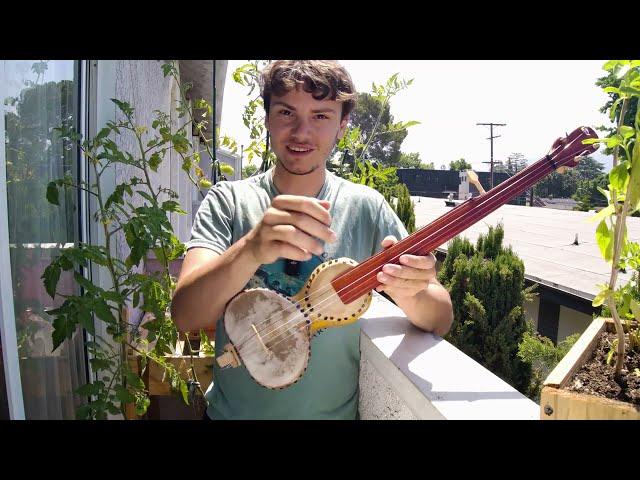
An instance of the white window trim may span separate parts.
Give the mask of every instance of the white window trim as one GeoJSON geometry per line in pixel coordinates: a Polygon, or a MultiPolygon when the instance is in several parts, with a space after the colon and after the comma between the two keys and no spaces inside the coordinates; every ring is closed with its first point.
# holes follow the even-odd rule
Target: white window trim
{"type": "MultiPolygon", "coordinates": [[[[5,131],[4,108],[0,114],[0,327],[1,331],[3,359],[5,374],[6,391],[8,400],[9,413],[11,420],[25,420],[25,414],[20,372],[13,298],[12,279],[9,246],[8,221],[8,212],[6,172],[5,131]]],[[[6,96],[5,87],[5,62],[0,60],[0,101],[4,102],[6,96]]]]}

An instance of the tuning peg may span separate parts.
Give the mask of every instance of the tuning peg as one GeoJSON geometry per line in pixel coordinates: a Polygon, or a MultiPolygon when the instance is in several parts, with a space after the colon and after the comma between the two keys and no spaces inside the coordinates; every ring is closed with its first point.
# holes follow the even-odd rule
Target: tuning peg
{"type": "Polygon", "coordinates": [[[477,189],[480,193],[482,195],[486,194],[486,192],[479,181],[477,174],[472,170],[470,170],[470,169],[466,171],[470,183],[472,183],[477,189]]]}

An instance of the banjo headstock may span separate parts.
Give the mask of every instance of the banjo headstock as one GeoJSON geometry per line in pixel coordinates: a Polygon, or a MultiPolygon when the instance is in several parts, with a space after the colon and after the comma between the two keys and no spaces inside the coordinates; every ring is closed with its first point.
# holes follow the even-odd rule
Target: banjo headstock
{"type": "Polygon", "coordinates": [[[592,143],[588,144],[582,143],[586,140],[595,140],[599,137],[592,128],[583,126],[577,128],[572,132],[564,137],[561,137],[555,140],[546,158],[558,165],[556,169],[559,173],[565,173],[567,168],[572,168],[578,165],[581,157],[595,152],[600,146],[596,143],[592,143]]]}

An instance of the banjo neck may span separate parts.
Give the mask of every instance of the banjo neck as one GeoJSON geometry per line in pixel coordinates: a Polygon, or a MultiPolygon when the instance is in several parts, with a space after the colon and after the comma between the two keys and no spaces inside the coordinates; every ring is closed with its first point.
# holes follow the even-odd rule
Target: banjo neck
{"type": "Polygon", "coordinates": [[[459,205],[391,247],[372,256],[353,268],[332,280],[331,284],[344,304],[349,304],[375,288],[381,283],[377,281],[377,274],[386,263],[400,264],[399,258],[402,254],[425,255],[434,250],[515,197],[533,186],[543,178],[554,171],[562,173],[568,168],[576,166],[581,156],[596,152],[598,144],[584,145],[582,140],[597,138],[597,134],[590,127],[579,127],[566,137],[557,139],[548,154],[505,181],[477,197],[472,198],[459,205]]]}

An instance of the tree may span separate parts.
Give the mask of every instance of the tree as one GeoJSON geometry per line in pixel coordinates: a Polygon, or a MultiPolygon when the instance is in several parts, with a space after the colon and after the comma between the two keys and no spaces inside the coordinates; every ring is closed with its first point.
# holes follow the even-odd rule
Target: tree
{"type": "MultiPolygon", "coordinates": [[[[599,110],[601,113],[608,114],[611,122],[619,123],[621,101],[619,93],[614,90],[620,88],[623,77],[618,75],[618,71],[610,70],[605,76],[598,78],[595,84],[603,89],[609,89],[608,94],[610,98],[599,110]]],[[[623,121],[623,125],[633,125],[633,121],[637,114],[638,106],[638,101],[630,102],[623,121]]],[[[606,132],[610,136],[616,132],[616,127],[611,127],[601,126],[596,129],[606,132]]],[[[606,155],[613,155],[613,149],[606,146],[603,153],[606,155]]],[[[633,145],[630,152],[630,156],[632,155],[633,145]]]]}
{"type": "Polygon", "coordinates": [[[526,168],[527,162],[523,155],[519,153],[513,153],[508,156],[506,161],[503,166],[503,171],[510,175],[514,175],[526,168]]]}
{"type": "MultiPolygon", "coordinates": [[[[377,123],[378,127],[368,149],[366,157],[377,161],[386,166],[396,166],[400,157],[400,147],[408,133],[406,128],[394,129],[393,117],[390,113],[390,103],[382,101],[369,93],[359,93],[357,105],[349,118],[353,128],[360,127],[360,134],[365,138],[369,138],[377,123]]],[[[362,149],[356,151],[356,157],[360,156],[362,149]]]]}
{"type": "MultiPolygon", "coordinates": [[[[572,197],[577,193],[580,182],[584,182],[597,179],[603,174],[604,167],[601,163],[589,156],[585,156],[580,161],[576,167],[563,174],[553,173],[543,179],[535,185],[535,194],[541,197],[566,198],[572,197]]],[[[584,189],[587,183],[581,183],[584,189]]]]}
{"type": "Polygon", "coordinates": [[[406,185],[401,182],[393,187],[385,190],[384,196],[387,201],[403,223],[409,234],[415,233],[415,219],[414,204],[410,197],[409,191],[406,185]]]}
{"type": "Polygon", "coordinates": [[[569,173],[561,174],[554,172],[544,178],[534,186],[535,194],[544,198],[568,198],[575,194],[577,187],[577,177],[570,171],[569,173]]]}
{"type": "Polygon", "coordinates": [[[434,165],[433,162],[426,164],[421,161],[419,152],[407,153],[401,152],[398,162],[398,168],[407,168],[430,169],[434,169],[434,165]]]}
{"type": "Polygon", "coordinates": [[[579,161],[577,165],[572,171],[578,176],[580,180],[592,180],[597,178],[601,176],[604,171],[604,165],[599,162],[593,158],[589,156],[585,156],[579,161]]]}
{"type": "Polygon", "coordinates": [[[464,158],[459,158],[461,159],[455,160],[450,162],[449,167],[450,170],[454,170],[461,171],[465,170],[470,169],[472,168],[471,164],[467,162],[464,158]]]}
{"type": "Polygon", "coordinates": [[[517,356],[518,348],[527,329],[522,303],[530,296],[530,291],[524,288],[524,264],[511,249],[502,247],[504,232],[502,225],[489,228],[487,235],[480,235],[475,246],[466,239],[457,236],[449,243],[447,255],[437,278],[450,291],[454,312],[454,322],[451,330],[445,339],[523,393],[529,393],[531,377],[531,365],[517,356]]]}
{"type": "Polygon", "coordinates": [[[606,189],[609,182],[609,174],[601,174],[598,178],[579,180],[577,183],[576,193],[572,196],[579,204],[573,209],[583,211],[588,211],[596,207],[607,207],[607,198],[601,193],[599,189],[606,189]]]}

